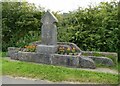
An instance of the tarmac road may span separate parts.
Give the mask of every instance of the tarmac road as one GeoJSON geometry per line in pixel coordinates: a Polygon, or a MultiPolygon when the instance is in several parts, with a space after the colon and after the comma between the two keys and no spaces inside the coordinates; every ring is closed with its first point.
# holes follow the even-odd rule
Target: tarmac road
{"type": "Polygon", "coordinates": [[[3,76],[1,77],[0,75],[0,78],[2,78],[2,84],[81,84],[77,82],[76,83],[74,82],[63,82],[65,81],[61,82],[53,82],[45,80],[38,80],[26,78],[20,77],[15,77],[7,76],[3,76]]]}
{"type": "Polygon", "coordinates": [[[3,76],[2,79],[2,84],[50,84],[50,82],[43,80],[34,80],[22,78],[18,78],[6,76],[3,76]]]}

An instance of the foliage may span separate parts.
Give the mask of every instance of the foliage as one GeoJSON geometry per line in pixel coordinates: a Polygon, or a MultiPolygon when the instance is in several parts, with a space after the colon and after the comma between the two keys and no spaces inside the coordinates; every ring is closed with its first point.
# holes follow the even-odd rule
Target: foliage
{"type": "Polygon", "coordinates": [[[89,8],[82,9],[84,8],[79,8],[79,9],[73,12],[71,12],[67,14],[63,14],[63,18],[59,25],[58,24],[59,28],[58,27],[59,33],[58,31],[59,36],[58,37],[59,41],[68,41],[76,43],[82,50],[105,51],[112,51],[116,52],[117,50],[117,46],[116,44],[118,40],[117,36],[118,26],[118,19],[117,15],[118,9],[118,2],[109,2],[111,3],[105,2],[101,2],[99,5],[94,7],[90,6],[89,5],[89,8]]]}
{"type": "MultiPolygon", "coordinates": [[[[90,6],[87,8],[82,9],[80,6],[78,10],[72,12],[60,14],[58,12],[54,12],[55,16],[58,18],[59,22],[57,25],[58,27],[58,41],[67,42],[73,42],[77,44],[82,50],[97,51],[110,51],[114,52],[118,51],[119,53],[119,48],[116,46],[119,46],[119,40],[120,36],[119,35],[120,21],[119,17],[120,11],[118,10],[120,6],[118,6],[118,2],[117,1],[114,1],[110,2],[102,2],[97,6],[90,6]]],[[[23,3],[13,2],[15,3],[9,2],[3,2],[2,17],[2,30],[3,28],[2,35],[2,40],[3,48],[2,46],[3,51],[6,51],[8,46],[24,47],[24,46],[29,44],[30,42],[40,40],[40,36],[39,38],[40,33],[39,31],[41,27],[40,19],[44,12],[42,8],[40,7],[39,9],[34,6],[33,4],[23,3]]]]}
{"type": "Polygon", "coordinates": [[[7,57],[7,52],[0,52],[0,57],[7,57]]]}
{"type": "Polygon", "coordinates": [[[24,47],[25,45],[29,45],[29,43],[40,40],[40,31],[30,31],[23,36],[25,37],[21,37],[16,43],[16,46],[19,47],[24,47]]]}
{"type": "MultiPolygon", "coordinates": [[[[17,44],[19,40],[23,38],[24,36],[28,34],[29,31],[33,31],[37,30],[37,32],[40,28],[40,18],[42,14],[42,11],[37,9],[33,4],[29,4],[25,2],[2,2],[2,40],[3,48],[2,46],[3,51],[6,51],[7,47],[11,46],[15,46],[19,45],[17,44]]],[[[22,46],[26,45],[25,44],[23,40],[23,44],[22,46]]]]}
{"type": "Polygon", "coordinates": [[[118,18],[119,22],[118,20],[118,26],[119,30],[117,32],[117,36],[118,40],[117,45],[118,59],[119,63],[120,61],[120,2],[119,0],[118,9],[118,18]]]}
{"type": "Polygon", "coordinates": [[[81,70],[72,69],[64,67],[52,66],[53,65],[38,64],[22,62],[9,61],[4,59],[1,61],[3,62],[2,67],[3,65],[2,69],[3,73],[1,74],[6,75],[8,75],[24,77],[28,77],[40,79],[46,79],[52,81],[71,81],[75,82],[76,81],[78,82],[93,83],[110,84],[117,84],[118,82],[118,75],[116,74],[102,73],[89,71],[81,70]]]}

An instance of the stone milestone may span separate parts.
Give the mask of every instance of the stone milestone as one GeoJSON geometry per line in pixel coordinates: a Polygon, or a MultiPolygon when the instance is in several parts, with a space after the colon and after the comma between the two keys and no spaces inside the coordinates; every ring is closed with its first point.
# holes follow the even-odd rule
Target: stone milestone
{"type": "Polygon", "coordinates": [[[41,21],[43,25],[42,24],[41,38],[41,44],[37,46],[37,52],[41,54],[52,54],[56,52],[57,48],[57,28],[55,24],[57,22],[58,22],[57,18],[49,11],[47,11],[43,16],[41,20],[41,21]]]}
{"type": "Polygon", "coordinates": [[[42,29],[41,33],[42,31],[42,37],[41,35],[42,40],[42,44],[47,45],[56,45],[57,43],[57,28],[55,24],[57,22],[58,22],[57,18],[49,11],[48,10],[42,18],[41,20],[42,24],[43,22],[42,29]]]}

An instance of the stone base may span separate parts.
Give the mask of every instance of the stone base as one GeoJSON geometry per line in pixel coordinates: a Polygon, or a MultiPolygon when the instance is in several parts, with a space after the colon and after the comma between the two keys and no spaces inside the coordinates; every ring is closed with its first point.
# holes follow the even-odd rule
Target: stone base
{"type": "Polygon", "coordinates": [[[54,54],[57,50],[57,46],[53,45],[37,45],[36,50],[37,53],[42,54],[54,54]]]}
{"type": "Polygon", "coordinates": [[[57,46],[49,45],[38,45],[37,48],[36,52],[28,52],[20,51],[20,49],[19,48],[11,47],[8,48],[8,57],[9,55],[11,59],[17,60],[30,62],[41,63],[48,64],[57,65],[70,67],[85,68],[89,68],[93,69],[96,68],[96,64],[101,64],[109,66],[113,66],[114,65],[114,61],[113,63],[112,59],[106,57],[102,57],[88,56],[81,56],[83,55],[79,56],[69,55],[65,55],[55,54],[55,53],[57,50],[57,46]]]}
{"type": "Polygon", "coordinates": [[[18,51],[20,52],[14,53],[10,56],[11,59],[23,61],[30,62],[42,63],[46,64],[50,64],[49,57],[48,55],[44,54],[38,54],[34,52],[24,52],[18,51]]]}
{"type": "Polygon", "coordinates": [[[71,67],[79,67],[79,57],[71,55],[65,55],[55,54],[51,54],[50,59],[50,63],[54,65],[66,66],[71,67]]]}

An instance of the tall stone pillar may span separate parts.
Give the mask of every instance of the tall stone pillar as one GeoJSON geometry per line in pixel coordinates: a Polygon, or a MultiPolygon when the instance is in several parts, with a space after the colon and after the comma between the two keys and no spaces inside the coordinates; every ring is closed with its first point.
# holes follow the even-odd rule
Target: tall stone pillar
{"type": "Polygon", "coordinates": [[[56,52],[57,50],[57,28],[55,24],[57,22],[58,22],[57,18],[49,11],[47,11],[43,16],[41,20],[41,21],[43,25],[42,24],[41,37],[41,44],[37,46],[37,53],[44,54],[52,54],[56,52]]]}

